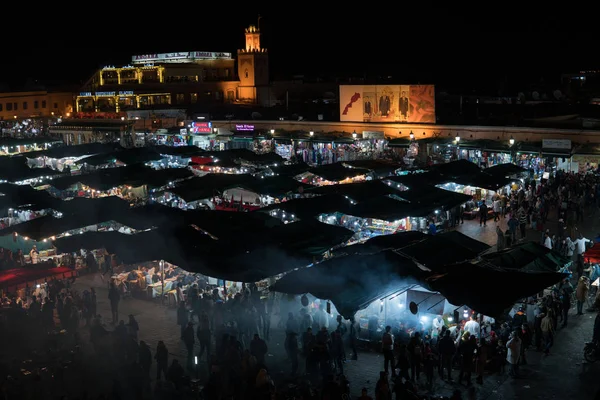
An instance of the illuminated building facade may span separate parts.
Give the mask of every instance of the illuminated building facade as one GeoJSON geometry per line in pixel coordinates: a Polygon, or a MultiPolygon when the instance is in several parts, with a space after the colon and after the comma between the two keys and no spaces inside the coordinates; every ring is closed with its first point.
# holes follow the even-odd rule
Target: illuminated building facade
{"type": "Polygon", "coordinates": [[[269,84],[268,53],[260,47],[260,32],[256,27],[251,26],[245,30],[246,47],[237,53],[238,74],[236,75],[236,62],[231,53],[194,51],[158,54],[133,55],[130,65],[121,67],[107,66],[98,71],[90,78],[76,98],[76,112],[118,112],[148,108],[185,107],[197,104],[244,102],[246,103],[263,103],[268,100],[269,84]]]}
{"type": "Polygon", "coordinates": [[[69,116],[73,111],[73,94],[69,92],[28,91],[23,92],[12,92],[0,93],[0,120],[21,119],[28,118],[60,116],[69,116]]]}

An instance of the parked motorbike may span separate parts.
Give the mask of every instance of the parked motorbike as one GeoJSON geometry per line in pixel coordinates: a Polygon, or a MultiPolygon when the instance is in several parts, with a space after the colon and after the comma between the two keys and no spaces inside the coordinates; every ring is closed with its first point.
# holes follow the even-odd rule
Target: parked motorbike
{"type": "Polygon", "coordinates": [[[585,344],[584,349],[584,357],[587,362],[592,363],[596,362],[599,356],[600,356],[599,351],[600,350],[596,342],[589,342],[585,344]]]}

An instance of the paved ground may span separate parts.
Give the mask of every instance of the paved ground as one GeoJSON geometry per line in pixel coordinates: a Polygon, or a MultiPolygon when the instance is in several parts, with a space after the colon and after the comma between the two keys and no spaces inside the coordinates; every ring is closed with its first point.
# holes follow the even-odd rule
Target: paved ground
{"type": "MultiPolygon", "coordinates": [[[[543,357],[537,352],[529,352],[529,365],[522,367],[522,378],[515,380],[502,375],[486,376],[483,385],[476,385],[477,399],[592,399],[600,386],[596,377],[600,372],[600,363],[592,365],[583,364],[582,351],[583,345],[591,336],[594,315],[586,314],[581,317],[572,316],[568,328],[561,330],[557,336],[552,355],[548,357],[543,357]]],[[[121,319],[126,319],[128,314],[134,314],[140,325],[140,339],[145,340],[154,349],[158,340],[164,340],[172,357],[185,361],[186,351],[180,342],[175,310],[151,301],[138,299],[129,299],[121,302],[121,319]]],[[[371,394],[383,362],[382,355],[363,350],[359,355],[359,361],[350,361],[345,365],[346,373],[351,384],[352,394],[358,396],[362,387],[367,387],[371,394]]],[[[283,333],[275,331],[268,345],[270,355],[267,360],[274,378],[280,382],[288,376],[290,365],[284,360],[283,333]]],[[[98,311],[107,320],[110,315],[106,284],[96,275],[87,275],[79,278],[74,285],[79,291],[92,286],[98,290],[98,311]]],[[[477,221],[467,221],[459,227],[460,231],[479,240],[492,244],[496,242],[495,225],[491,219],[486,227],[480,227],[477,221]]],[[[449,395],[457,388],[464,390],[464,386],[448,385],[437,378],[431,391],[437,395],[449,395]]],[[[593,238],[597,231],[591,218],[579,229],[593,238]]],[[[539,233],[529,232],[528,240],[539,240],[539,233]]],[[[202,379],[207,373],[202,363],[199,374],[202,379]]],[[[500,220],[501,227],[506,230],[506,220],[500,220]]],[[[552,220],[546,226],[553,230],[552,220]]],[[[274,327],[278,321],[273,320],[274,327]]]]}

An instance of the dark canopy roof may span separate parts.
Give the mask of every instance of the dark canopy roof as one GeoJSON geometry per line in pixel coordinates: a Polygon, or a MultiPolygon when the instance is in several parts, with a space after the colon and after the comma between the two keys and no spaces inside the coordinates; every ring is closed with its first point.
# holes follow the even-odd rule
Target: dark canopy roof
{"type": "Polygon", "coordinates": [[[344,210],[338,211],[354,216],[364,218],[371,218],[389,221],[393,221],[409,217],[423,217],[428,215],[435,210],[436,206],[423,206],[404,201],[387,196],[380,196],[371,198],[357,204],[351,205],[344,210]]]}
{"type": "Polygon", "coordinates": [[[384,251],[373,255],[358,255],[333,258],[309,268],[305,268],[288,273],[272,286],[271,290],[284,293],[299,294],[310,293],[319,298],[331,300],[340,314],[346,318],[350,318],[359,310],[366,307],[374,300],[385,297],[416,284],[424,282],[425,274],[411,260],[392,251],[384,251]]]}
{"type": "Polygon", "coordinates": [[[485,243],[472,238],[462,233],[455,230],[451,230],[437,235],[442,237],[446,240],[454,243],[458,246],[465,248],[474,253],[478,255],[483,253],[492,247],[485,243]]]}
{"type": "Polygon", "coordinates": [[[425,239],[427,235],[418,231],[409,231],[386,235],[382,235],[371,238],[361,244],[356,244],[351,246],[343,247],[334,251],[334,254],[349,254],[347,255],[358,254],[363,255],[377,253],[383,250],[392,249],[399,249],[407,246],[411,244],[425,239]]]}
{"type": "Polygon", "coordinates": [[[492,316],[500,315],[517,301],[540,292],[544,289],[561,281],[567,275],[556,273],[547,273],[543,272],[534,274],[492,267],[488,267],[477,264],[464,263],[449,269],[445,273],[431,276],[428,280],[430,287],[445,296],[451,304],[460,305],[465,304],[469,307],[485,315],[492,316]]]}
{"type": "Polygon", "coordinates": [[[488,174],[493,176],[502,177],[508,177],[522,173],[527,171],[527,169],[521,167],[511,163],[504,163],[506,164],[501,164],[488,168],[483,171],[488,174]]]}
{"type": "Polygon", "coordinates": [[[353,161],[344,161],[343,164],[354,168],[358,168],[367,169],[374,172],[378,173],[383,173],[387,172],[391,173],[401,167],[401,164],[392,161],[384,160],[355,160],[353,161]]]}
{"type": "Polygon", "coordinates": [[[499,252],[490,253],[483,256],[485,260],[503,268],[518,270],[525,272],[556,272],[567,264],[571,262],[571,260],[535,242],[530,242],[526,243],[522,243],[499,252]]]}
{"type": "Polygon", "coordinates": [[[242,186],[253,181],[255,178],[248,174],[208,174],[201,177],[196,177],[186,181],[169,191],[187,202],[196,201],[213,197],[228,189],[242,186]]]}
{"type": "Polygon", "coordinates": [[[213,277],[230,280],[255,281],[306,265],[311,262],[313,256],[322,254],[333,246],[349,239],[354,233],[344,228],[319,223],[315,221],[304,221],[291,224],[281,224],[268,228],[256,229],[249,237],[247,229],[242,232],[234,230],[227,235],[216,237],[189,225],[161,229],[130,235],[115,233],[93,233],[64,237],[55,241],[54,245],[61,251],[72,251],[79,248],[104,248],[119,255],[127,263],[136,263],[146,261],[163,259],[190,271],[200,272],[213,277]]]}
{"type": "Polygon", "coordinates": [[[70,175],[53,179],[50,184],[60,190],[68,189],[70,187],[79,183],[83,184],[97,190],[105,190],[124,185],[136,186],[147,185],[154,188],[163,186],[170,182],[192,177],[193,173],[189,170],[185,168],[171,168],[158,170],[138,164],[115,168],[111,168],[99,169],[88,174],[78,175],[70,175]]]}
{"type": "Polygon", "coordinates": [[[153,150],[162,155],[168,155],[186,157],[190,157],[203,154],[205,152],[197,146],[176,146],[178,147],[162,145],[153,146],[153,150]]]}
{"type": "Polygon", "coordinates": [[[15,182],[49,176],[53,177],[61,174],[61,172],[53,170],[49,168],[30,168],[27,164],[27,159],[20,155],[19,156],[5,157],[0,157],[0,180],[5,180],[9,182],[15,182]]]}
{"type": "Polygon", "coordinates": [[[344,166],[342,162],[337,163],[329,164],[311,168],[308,171],[315,175],[320,177],[328,181],[335,182],[358,176],[367,174],[369,170],[361,168],[349,168],[344,166]]]}
{"type": "Polygon", "coordinates": [[[48,192],[35,189],[27,185],[18,185],[6,183],[4,184],[0,184],[0,193],[4,194],[4,196],[0,196],[0,208],[17,208],[30,205],[30,209],[38,210],[50,208],[55,209],[61,205],[62,201],[51,196],[48,192]]]}
{"type": "Polygon", "coordinates": [[[481,169],[475,164],[467,160],[461,159],[462,160],[453,161],[448,163],[440,164],[436,164],[429,167],[430,171],[436,172],[440,174],[446,178],[455,178],[461,176],[472,175],[481,172],[481,169]]]}
{"type": "Polygon", "coordinates": [[[492,175],[482,172],[480,172],[475,174],[462,176],[458,176],[451,179],[451,182],[462,185],[468,186],[472,186],[491,190],[495,191],[502,187],[510,184],[512,180],[503,176],[492,175]]]}
{"type": "Polygon", "coordinates": [[[446,182],[448,181],[438,173],[431,171],[427,172],[416,172],[403,175],[386,177],[385,179],[394,182],[398,184],[402,184],[410,188],[414,188],[419,186],[434,185],[446,182]]]}
{"type": "Polygon", "coordinates": [[[34,158],[43,157],[58,159],[69,157],[78,157],[89,156],[97,154],[111,153],[121,148],[121,146],[115,143],[109,143],[105,144],[101,143],[89,143],[87,144],[73,145],[69,146],[65,145],[61,146],[54,146],[46,150],[31,152],[27,153],[25,156],[30,159],[34,158]]]}
{"type": "Polygon", "coordinates": [[[62,218],[56,218],[50,215],[38,218],[8,227],[0,231],[0,235],[6,235],[15,232],[23,236],[28,237],[37,241],[65,233],[65,232],[104,222],[113,220],[118,221],[120,216],[128,212],[129,207],[128,203],[114,196],[104,198],[92,199],[80,198],[62,202],[56,209],[64,214],[62,218]]]}
{"type": "MultiPolygon", "coordinates": [[[[398,250],[402,254],[406,255],[415,260],[429,269],[436,271],[440,270],[452,265],[469,261],[479,256],[480,252],[474,251],[467,247],[462,246],[455,240],[450,239],[444,234],[430,236],[429,234],[424,240],[411,244],[398,250]]],[[[489,249],[488,245],[485,250],[489,249]]]]}
{"type": "Polygon", "coordinates": [[[243,162],[260,165],[280,163],[283,163],[284,159],[274,152],[259,154],[247,149],[229,149],[231,150],[219,151],[214,151],[204,152],[203,155],[210,156],[219,159],[217,165],[226,164],[224,163],[240,165],[243,162]]]}
{"type": "Polygon", "coordinates": [[[313,193],[325,195],[326,194],[336,194],[349,197],[351,199],[358,202],[374,197],[381,196],[394,193],[399,194],[398,190],[393,188],[379,180],[375,180],[371,181],[368,181],[356,183],[332,185],[328,185],[312,188],[307,191],[307,193],[313,193]]]}
{"type": "Polygon", "coordinates": [[[310,168],[307,163],[301,162],[294,164],[280,164],[276,167],[270,167],[273,172],[278,175],[283,176],[293,177],[308,171],[310,168]]]}
{"type": "Polygon", "coordinates": [[[0,138],[0,146],[6,146],[10,147],[13,146],[28,145],[50,143],[58,143],[63,141],[59,138],[55,138],[47,136],[37,136],[30,138],[16,138],[10,137],[0,138]]]}
{"type": "Polygon", "coordinates": [[[306,189],[314,187],[313,186],[299,182],[293,178],[282,176],[269,176],[261,179],[255,178],[245,183],[242,187],[250,190],[256,193],[264,195],[269,195],[275,197],[283,196],[288,193],[303,193],[306,189]]]}
{"type": "Polygon", "coordinates": [[[263,208],[259,211],[265,211],[274,209],[278,209],[294,215],[301,219],[313,217],[322,214],[327,213],[342,212],[347,210],[349,205],[349,200],[340,195],[333,194],[331,195],[318,196],[309,198],[298,198],[279,203],[273,204],[263,208]]]}
{"type": "Polygon", "coordinates": [[[87,164],[95,166],[111,163],[117,160],[127,165],[143,163],[153,161],[157,161],[163,159],[163,156],[154,149],[149,147],[139,147],[137,148],[122,148],[116,151],[109,153],[99,154],[77,161],[77,164],[87,164]]]}
{"type": "Polygon", "coordinates": [[[410,202],[413,207],[419,205],[417,206],[433,209],[448,209],[462,204],[472,199],[472,196],[453,192],[431,186],[415,186],[409,190],[398,193],[398,196],[410,202]]]}

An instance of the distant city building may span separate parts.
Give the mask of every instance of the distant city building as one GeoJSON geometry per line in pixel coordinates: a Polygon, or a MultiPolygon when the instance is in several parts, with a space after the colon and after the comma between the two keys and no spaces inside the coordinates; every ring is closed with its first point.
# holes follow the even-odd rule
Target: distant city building
{"type": "Polygon", "coordinates": [[[269,63],[267,50],[260,46],[260,31],[253,25],[245,30],[246,46],[237,52],[237,76],[235,69],[236,62],[231,53],[198,51],[137,55],[133,56],[130,65],[119,67],[107,66],[97,71],[86,83],[76,97],[76,112],[119,112],[138,109],[163,108],[167,106],[184,107],[199,104],[232,103],[236,102],[267,105],[269,100],[269,63]]]}
{"type": "Polygon", "coordinates": [[[57,116],[55,117],[68,116],[73,112],[73,94],[70,92],[53,92],[42,90],[37,91],[30,91],[10,92],[0,93],[0,120],[6,120],[57,116]]]}

